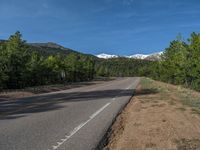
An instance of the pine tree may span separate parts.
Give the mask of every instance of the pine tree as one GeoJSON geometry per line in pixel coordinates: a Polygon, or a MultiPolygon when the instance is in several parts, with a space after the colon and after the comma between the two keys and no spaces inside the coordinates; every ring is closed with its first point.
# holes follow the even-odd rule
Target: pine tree
{"type": "Polygon", "coordinates": [[[22,41],[22,36],[18,30],[13,36],[12,34],[6,43],[6,49],[5,56],[8,61],[7,66],[8,70],[8,74],[9,78],[7,84],[8,88],[21,88],[25,86],[26,76],[26,65],[28,61],[30,56],[28,52],[28,48],[23,39],[22,41]]]}

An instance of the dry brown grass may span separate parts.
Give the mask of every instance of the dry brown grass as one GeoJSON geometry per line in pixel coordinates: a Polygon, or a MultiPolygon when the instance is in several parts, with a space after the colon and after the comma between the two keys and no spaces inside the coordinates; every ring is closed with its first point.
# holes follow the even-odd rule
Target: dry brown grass
{"type": "Polygon", "coordinates": [[[200,102],[199,104],[200,93],[177,86],[147,79],[142,79],[140,86],[139,85],[136,91],[136,94],[131,101],[124,110],[118,117],[112,128],[112,133],[108,145],[103,149],[116,150],[159,150],[200,150],[200,118],[199,114],[200,102]]]}

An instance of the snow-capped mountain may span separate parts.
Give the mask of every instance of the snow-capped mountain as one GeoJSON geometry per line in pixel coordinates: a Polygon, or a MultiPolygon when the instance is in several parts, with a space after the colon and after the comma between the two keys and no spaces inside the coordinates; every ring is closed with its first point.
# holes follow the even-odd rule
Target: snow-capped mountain
{"type": "Polygon", "coordinates": [[[162,52],[157,52],[159,53],[154,53],[145,58],[145,59],[154,61],[155,60],[161,60],[161,55],[164,53],[162,52]]]}
{"type": "Polygon", "coordinates": [[[138,54],[134,54],[136,55],[125,56],[128,58],[133,58],[140,59],[144,59],[150,55],[138,54]]]}
{"type": "Polygon", "coordinates": [[[113,55],[103,53],[95,56],[99,57],[98,58],[108,59],[113,58],[123,57],[128,58],[140,59],[153,60],[160,60],[161,58],[161,54],[162,56],[163,52],[157,52],[159,53],[147,54],[149,55],[145,54],[136,54],[127,56],[123,56],[113,55]]]}
{"type": "Polygon", "coordinates": [[[103,53],[95,56],[99,57],[98,58],[108,59],[111,58],[115,58],[120,57],[116,55],[112,55],[103,53]]]}

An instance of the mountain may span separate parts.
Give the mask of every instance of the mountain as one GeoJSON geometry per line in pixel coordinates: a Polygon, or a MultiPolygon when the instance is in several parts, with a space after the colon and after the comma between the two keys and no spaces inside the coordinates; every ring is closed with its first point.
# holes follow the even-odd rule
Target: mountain
{"type": "Polygon", "coordinates": [[[138,54],[134,54],[136,55],[125,56],[128,58],[142,59],[144,59],[150,55],[138,54]]]}
{"type": "Polygon", "coordinates": [[[156,61],[157,60],[161,60],[161,54],[162,56],[163,52],[157,52],[159,53],[154,53],[150,55],[145,58],[147,60],[156,61]]]}
{"type": "Polygon", "coordinates": [[[46,43],[29,43],[29,45],[39,47],[45,47],[58,48],[65,50],[65,49],[67,49],[62,46],[52,42],[48,42],[46,43]]]}
{"type": "MultiPolygon", "coordinates": [[[[39,53],[44,56],[52,55],[56,54],[67,55],[72,53],[77,54],[83,55],[85,56],[89,56],[93,58],[97,59],[97,57],[93,55],[89,54],[85,54],[74,50],[69,48],[66,48],[58,44],[52,42],[48,42],[46,43],[27,43],[27,44],[29,48],[29,50],[38,52],[39,53]]],[[[1,40],[0,38],[0,43],[4,43],[8,40],[1,40]]]]}
{"type": "Polygon", "coordinates": [[[108,59],[112,58],[116,58],[120,56],[114,55],[113,55],[102,53],[103,54],[95,55],[99,58],[108,59]]]}
{"type": "MultiPolygon", "coordinates": [[[[68,48],[66,48],[62,46],[52,42],[48,42],[46,43],[25,43],[30,47],[28,48],[32,51],[36,51],[40,53],[45,55],[61,53],[63,54],[76,53],[80,53],[76,51],[68,48]]],[[[8,40],[0,40],[0,43],[4,43],[8,40]]]]}
{"type": "Polygon", "coordinates": [[[58,53],[60,54],[67,55],[72,53],[81,55],[88,56],[92,58],[97,59],[97,57],[93,55],[89,54],[85,54],[69,48],[66,48],[58,44],[52,42],[49,42],[45,43],[28,43],[29,46],[32,51],[36,51],[43,55],[47,55],[58,54],[58,53]]]}
{"type": "Polygon", "coordinates": [[[147,54],[149,55],[145,54],[136,54],[127,56],[123,56],[113,55],[102,53],[104,54],[95,55],[99,58],[107,59],[114,58],[123,57],[127,58],[140,59],[145,60],[149,60],[153,61],[160,60],[161,58],[161,54],[162,56],[163,52],[157,52],[159,53],[147,54]]]}
{"type": "Polygon", "coordinates": [[[28,46],[29,44],[31,50],[36,51],[38,51],[40,53],[49,55],[50,54],[54,54],[61,53],[65,55],[72,53],[76,53],[79,54],[77,53],[81,54],[80,53],[74,50],[67,48],[64,47],[55,43],[51,42],[46,42],[48,43],[28,43],[28,46]]]}
{"type": "MultiPolygon", "coordinates": [[[[27,43],[31,51],[36,51],[45,56],[46,56],[59,53],[65,55],[69,55],[67,54],[73,53],[82,55],[89,56],[95,59],[99,58],[103,59],[118,58],[118,57],[129,58],[137,59],[148,60],[154,61],[162,59],[161,58],[161,54],[164,52],[160,52],[147,55],[145,54],[136,54],[127,56],[123,56],[107,54],[103,53],[95,56],[90,54],[84,54],[77,51],[73,50],[69,48],[66,48],[58,44],[52,42],[48,42],[46,43],[27,43]]],[[[6,42],[6,40],[0,40],[0,43],[6,42]]]]}

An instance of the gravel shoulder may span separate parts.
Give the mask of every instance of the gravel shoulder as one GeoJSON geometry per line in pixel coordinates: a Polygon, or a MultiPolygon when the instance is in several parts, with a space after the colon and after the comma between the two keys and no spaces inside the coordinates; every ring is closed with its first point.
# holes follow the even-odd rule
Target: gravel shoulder
{"type": "Polygon", "coordinates": [[[108,143],[104,150],[158,150],[164,149],[169,150],[200,150],[200,118],[199,114],[200,110],[200,93],[185,88],[164,83],[143,78],[140,85],[137,88],[135,95],[130,102],[122,112],[117,118],[111,129],[111,134],[108,140],[108,143]]]}

